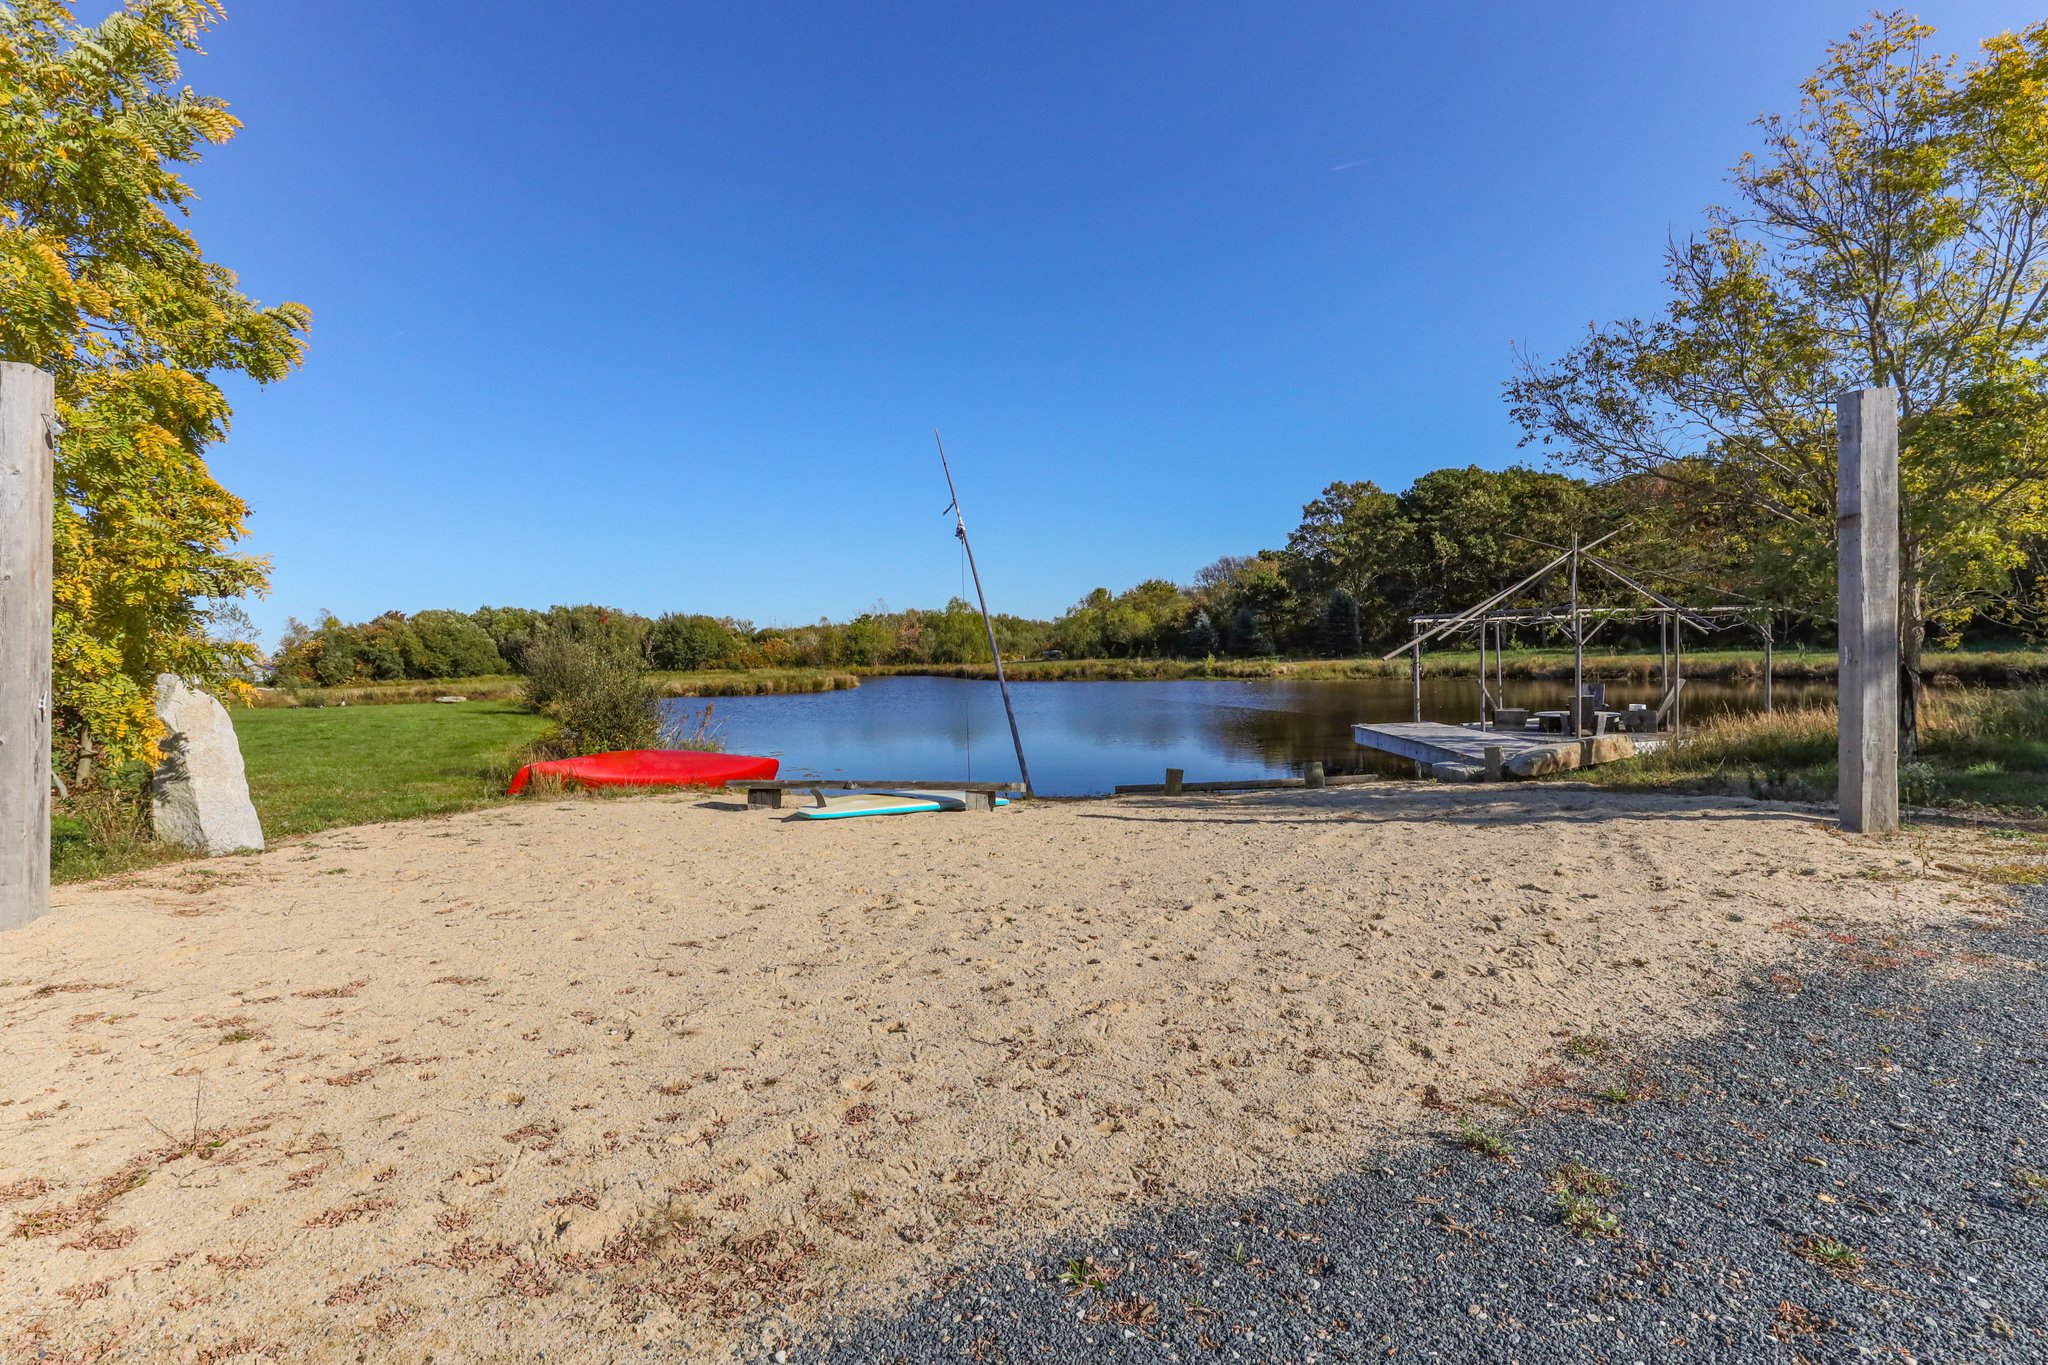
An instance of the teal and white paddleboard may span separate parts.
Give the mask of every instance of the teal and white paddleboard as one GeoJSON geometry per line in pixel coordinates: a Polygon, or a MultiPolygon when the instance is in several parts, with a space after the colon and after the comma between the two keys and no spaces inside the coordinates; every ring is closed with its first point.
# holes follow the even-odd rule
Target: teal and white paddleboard
{"type": "MultiPolygon", "coordinates": [[[[941,811],[962,811],[966,809],[963,793],[940,790],[869,791],[865,790],[831,791],[819,792],[820,804],[797,812],[799,819],[835,819],[941,811]]],[[[1001,806],[1009,804],[1007,799],[998,794],[994,804],[1001,806]]]]}

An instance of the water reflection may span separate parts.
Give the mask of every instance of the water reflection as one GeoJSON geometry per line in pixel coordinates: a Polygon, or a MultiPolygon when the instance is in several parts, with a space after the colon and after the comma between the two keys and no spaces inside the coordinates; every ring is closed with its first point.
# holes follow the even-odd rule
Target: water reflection
{"type": "MultiPolygon", "coordinates": [[[[1402,765],[1358,749],[1348,728],[1358,721],[1410,719],[1412,698],[1405,679],[1353,681],[1077,682],[1016,684],[1011,689],[1035,786],[1044,796],[1104,793],[1119,783],[1159,782],[1167,765],[1184,768],[1190,781],[1298,774],[1306,760],[1321,759],[1329,772],[1401,771],[1402,765]]],[[[719,699],[714,713],[731,751],[779,756],[786,776],[904,779],[1006,780],[1017,774],[997,687],[992,682],[916,677],[883,677],[846,692],[719,699]]],[[[1762,709],[1761,684],[1694,682],[1686,688],[1687,717],[1762,709]]],[[[1423,718],[1458,723],[1478,716],[1478,689],[1474,679],[1429,679],[1424,684],[1423,718]]],[[[1507,682],[1508,705],[1561,710],[1569,697],[1570,681],[1507,682]]],[[[1778,683],[1774,699],[1780,707],[1833,700],[1831,685],[1778,683]]],[[[1654,683],[1608,685],[1610,703],[1657,702],[1654,683]]],[[[670,707],[695,711],[705,703],[676,700],[670,707]]]]}

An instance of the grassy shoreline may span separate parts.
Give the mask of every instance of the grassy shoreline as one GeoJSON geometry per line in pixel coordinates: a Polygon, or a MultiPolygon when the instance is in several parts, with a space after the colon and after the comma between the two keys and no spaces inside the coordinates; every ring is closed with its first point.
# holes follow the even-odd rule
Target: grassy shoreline
{"type": "MultiPolygon", "coordinates": [[[[524,679],[515,674],[463,678],[372,682],[335,687],[283,687],[258,690],[254,705],[259,709],[431,703],[439,696],[459,696],[470,702],[518,702],[524,694],[524,679]]],[[[648,675],[665,697],[697,698],[814,693],[858,688],[859,679],[851,670],[794,668],[783,669],[656,672],[648,675]]]]}
{"type": "MultiPolygon", "coordinates": [[[[1147,659],[1039,660],[1005,661],[1005,673],[1011,681],[1270,680],[1329,681],[1408,678],[1412,665],[1405,656],[1391,661],[1372,658],[1340,660],[1236,659],[1199,660],[1147,659]]],[[[2048,682],[2048,650],[1931,651],[1925,658],[1929,680],[1937,686],[2020,686],[2048,682]]],[[[1687,650],[1683,666],[1688,679],[1741,682],[1762,680],[1764,659],[1761,649],[1687,650]]],[[[1574,667],[1570,650],[1508,650],[1498,665],[1510,680],[1569,680],[1574,667]]],[[[1587,653],[1586,677],[1606,681],[1649,681],[1657,675],[1661,662],[1655,653],[1628,652],[1587,653]]],[[[1772,677],[1788,681],[1833,682],[1839,662],[1834,651],[1779,651],[1772,660],[1772,677]]],[[[991,680],[996,675],[991,664],[866,666],[854,670],[863,676],[931,676],[991,680]]],[[[1476,650],[1424,652],[1423,671],[1426,678],[1474,677],[1479,669],[1476,650]]],[[[1489,675],[1497,665],[1491,652],[1486,659],[1489,675]]]]}
{"type": "MultiPolygon", "coordinates": [[[[1105,659],[1005,661],[1006,676],[1013,681],[1227,681],[1246,680],[1339,681],[1408,678],[1412,665],[1405,659],[1105,659]]],[[[815,693],[857,688],[862,677],[915,676],[994,680],[994,666],[986,663],[663,672],[651,675],[666,696],[700,698],[815,693]]],[[[515,675],[452,679],[372,682],[339,687],[286,687],[259,691],[255,705],[266,708],[419,703],[454,694],[472,701],[517,701],[524,681],[515,675]]],[[[1928,679],[1935,686],[2015,687],[2048,684],[2048,649],[1932,651],[1926,657],[1928,679]]],[[[1687,678],[1703,681],[1754,682],[1763,678],[1763,655],[1759,649],[1688,650],[1683,661],[1687,678]]],[[[1489,653],[1488,672],[1500,668],[1513,681],[1569,680],[1574,662],[1568,650],[1511,650],[1497,663],[1489,653]]],[[[1589,680],[1646,682],[1656,678],[1661,662],[1653,652],[1588,653],[1589,680]]],[[[1834,651],[1784,650],[1774,655],[1772,677],[1791,682],[1834,682],[1838,669],[1834,651]]],[[[1474,650],[1447,650],[1423,654],[1423,674],[1432,679],[1476,676],[1479,658],[1474,650]]]]}
{"type": "MultiPolygon", "coordinates": [[[[1922,705],[1920,754],[1900,766],[1901,805],[1951,813],[2038,819],[2048,815],[2048,686],[1998,691],[1976,689],[1929,692],[1922,705]]],[[[1837,714],[1832,706],[1783,709],[1773,714],[1723,715],[1689,729],[1685,739],[1649,755],[1568,774],[1570,779],[1604,787],[1832,804],[1837,792],[1837,714]]]]}

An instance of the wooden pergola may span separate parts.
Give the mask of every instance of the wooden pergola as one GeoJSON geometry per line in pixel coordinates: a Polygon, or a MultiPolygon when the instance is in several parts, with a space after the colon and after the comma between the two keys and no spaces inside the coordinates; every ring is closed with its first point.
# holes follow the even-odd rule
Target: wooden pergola
{"type": "Polygon", "coordinates": [[[1774,649],[1773,608],[1762,605],[1723,604],[1701,607],[1685,605],[1648,586],[1622,568],[1590,552],[1618,530],[1582,546],[1578,541],[1530,575],[1470,608],[1458,612],[1414,614],[1408,618],[1417,632],[1411,640],[1381,656],[1388,661],[1407,653],[1410,657],[1414,721],[1422,721],[1422,647],[1431,641],[1475,633],[1479,658],[1479,725],[1501,707],[1505,692],[1504,658],[1508,632],[1516,628],[1556,629],[1571,640],[1574,654],[1573,702],[1570,708],[1571,736],[1582,735],[1586,645],[1610,624],[1658,621],[1660,644],[1660,717],[1669,710],[1673,734],[1683,732],[1683,629],[1711,632],[1746,623],[1759,630],[1764,646],[1763,686],[1765,711],[1773,709],[1772,670],[1774,649]],[[1625,587],[1638,601],[1622,606],[1589,606],[1580,597],[1581,565],[1592,567],[1625,587]],[[1568,571],[1569,592],[1565,602],[1535,607],[1509,607],[1504,604],[1562,568],[1568,571]],[[1490,679],[1487,660],[1490,637],[1493,649],[1493,667],[1490,679]]]}

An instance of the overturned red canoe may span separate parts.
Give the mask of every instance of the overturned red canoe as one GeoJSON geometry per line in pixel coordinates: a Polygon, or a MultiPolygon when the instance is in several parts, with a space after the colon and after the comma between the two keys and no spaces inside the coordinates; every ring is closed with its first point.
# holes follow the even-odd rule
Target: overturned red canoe
{"type": "Polygon", "coordinates": [[[508,789],[508,794],[517,794],[526,788],[535,775],[550,774],[583,786],[719,786],[729,781],[773,779],[780,765],[775,758],[694,751],[654,750],[626,750],[528,764],[518,771],[508,789]]]}

